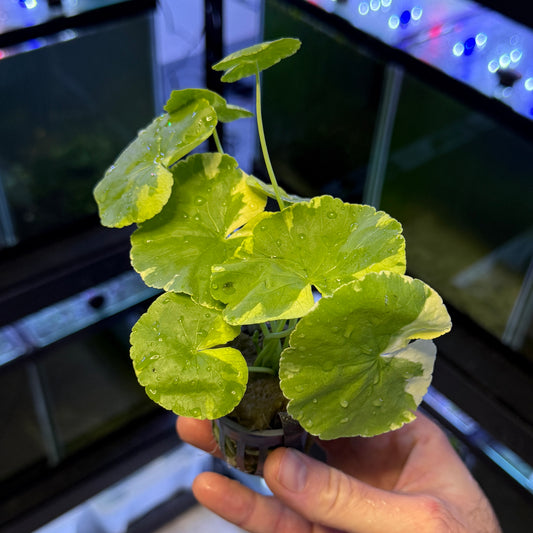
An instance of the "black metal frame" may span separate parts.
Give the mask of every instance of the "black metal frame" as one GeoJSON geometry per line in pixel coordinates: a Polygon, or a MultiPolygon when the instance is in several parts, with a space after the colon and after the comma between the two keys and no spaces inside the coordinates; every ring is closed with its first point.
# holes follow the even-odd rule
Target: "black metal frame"
{"type": "Polygon", "coordinates": [[[80,225],[76,225],[62,232],[62,238],[41,236],[38,241],[29,241],[12,249],[3,250],[0,254],[0,260],[2,264],[2,277],[0,281],[0,327],[13,322],[38,310],[57,302],[109,279],[131,268],[129,257],[129,240],[130,230],[114,230],[102,228],[96,217],[91,218],[80,225]]]}
{"type": "Polygon", "coordinates": [[[475,0],[479,3],[484,5],[490,9],[500,13],[515,20],[515,21],[533,28],[533,4],[527,0],[509,2],[505,0],[475,0]]]}
{"type": "Polygon", "coordinates": [[[71,16],[66,16],[63,14],[59,14],[40,24],[28,27],[21,27],[0,34],[0,48],[11,46],[30,40],[55,34],[64,30],[84,27],[133,15],[139,14],[145,11],[154,9],[156,5],[156,0],[116,0],[112,4],[81,12],[71,16]]]}
{"type": "Polygon", "coordinates": [[[120,480],[180,444],[174,429],[175,417],[172,413],[159,411],[151,413],[125,427],[121,432],[99,441],[90,447],[62,462],[59,466],[47,470],[46,474],[36,477],[34,470],[3,487],[0,496],[0,530],[5,533],[19,533],[30,532],[54,519],[120,480]]]}

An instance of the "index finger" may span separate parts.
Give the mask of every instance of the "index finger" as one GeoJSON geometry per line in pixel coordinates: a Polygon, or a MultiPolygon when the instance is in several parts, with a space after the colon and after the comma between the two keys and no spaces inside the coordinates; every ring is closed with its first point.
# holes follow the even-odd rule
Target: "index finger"
{"type": "Polygon", "coordinates": [[[207,420],[200,420],[179,416],[176,423],[176,430],[181,440],[190,444],[219,458],[223,457],[221,453],[212,431],[212,423],[207,420]]]}

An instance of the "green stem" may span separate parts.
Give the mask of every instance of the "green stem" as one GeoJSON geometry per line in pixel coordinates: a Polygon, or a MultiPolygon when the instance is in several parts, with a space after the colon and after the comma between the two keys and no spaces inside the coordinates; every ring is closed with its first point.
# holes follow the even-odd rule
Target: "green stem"
{"type": "Polygon", "coordinates": [[[291,329],[286,329],[280,332],[275,332],[269,333],[265,335],[265,339],[282,339],[286,337],[291,333],[293,328],[291,329]]]}
{"type": "Polygon", "coordinates": [[[224,153],[216,128],[213,131],[213,136],[217,149],[220,154],[224,154],[224,153]]]}
{"type": "Polygon", "coordinates": [[[271,375],[275,375],[275,373],[273,369],[267,367],[255,366],[251,366],[247,368],[249,372],[262,373],[271,375]]]}
{"type": "Polygon", "coordinates": [[[275,193],[276,199],[281,211],[285,207],[281,195],[280,191],[273,169],[270,159],[266,143],[264,132],[261,108],[261,99],[260,80],[259,71],[258,69],[255,76],[256,78],[256,116],[260,143],[268,174],[275,193]]]}

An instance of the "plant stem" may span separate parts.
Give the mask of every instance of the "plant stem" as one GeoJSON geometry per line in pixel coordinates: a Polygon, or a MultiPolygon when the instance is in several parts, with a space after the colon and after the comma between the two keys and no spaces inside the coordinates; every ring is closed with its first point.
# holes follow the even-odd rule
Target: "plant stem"
{"type": "Polygon", "coordinates": [[[285,207],[280,192],[270,159],[266,143],[264,132],[261,107],[261,101],[260,78],[258,69],[255,75],[256,79],[256,117],[258,129],[259,139],[268,174],[275,193],[276,199],[281,211],[285,207]]]}
{"type": "Polygon", "coordinates": [[[255,366],[251,366],[247,368],[249,372],[262,373],[271,375],[275,375],[275,371],[272,369],[267,367],[255,366]]]}
{"type": "Polygon", "coordinates": [[[217,149],[220,154],[224,154],[223,148],[222,148],[219,136],[218,135],[216,128],[214,128],[213,132],[213,136],[217,149]]]}

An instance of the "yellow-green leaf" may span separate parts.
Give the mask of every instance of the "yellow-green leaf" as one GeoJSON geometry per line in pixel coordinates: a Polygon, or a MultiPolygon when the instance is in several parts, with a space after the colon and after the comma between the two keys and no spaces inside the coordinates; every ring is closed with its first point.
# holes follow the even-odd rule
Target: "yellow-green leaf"
{"type": "Polygon", "coordinates": [[[161,295],[140,318],[132,329],[130,354],[139,383],[144,386],[149,397],[162,406],[180,415],[203,419],[214,419],[228,414],[240,401],[245,391],[248,378],[248,369],[244,358],[238,350],[222,346],[236,337],[240,330],[227,324],[218,311],[206,308],[193,302],[188,296],[169,293],[161,295]]]}

